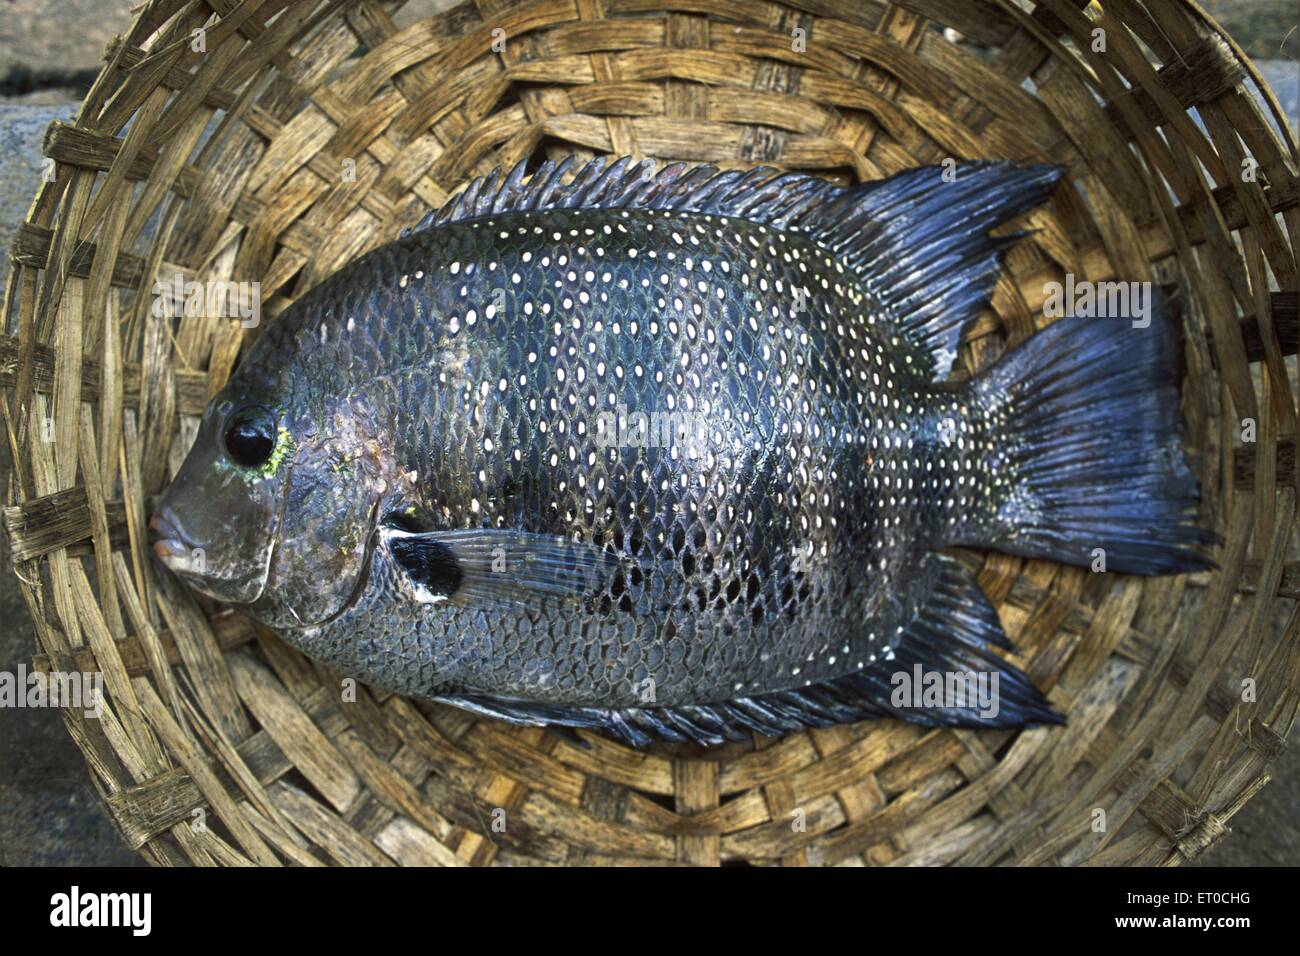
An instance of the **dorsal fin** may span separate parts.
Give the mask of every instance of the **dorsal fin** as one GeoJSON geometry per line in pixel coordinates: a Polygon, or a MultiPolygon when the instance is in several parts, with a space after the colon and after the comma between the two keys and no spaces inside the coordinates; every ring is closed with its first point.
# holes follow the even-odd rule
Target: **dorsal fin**
{"type": "Polygon", "coordinates": [[[1064,169],[1054,166],[1019,167],[1005,162],[983,162],[907,170],[888,179],[847,188],[813,176],[760,167],[744,171],[719,171],[716,166],[675,163],[656,171],[654,162],[623,157],[609,164],[603,157],[589,161],[568,178],[575,165],[570,157],[558,163],[547,159],[525,182],[526,166],[521,160],[504,178],[499,169],[470,183],[465,190],[402,235],[466,219],[508,212],[578,208],[659,209],[738,217],[784,230],[805,233],[828,249],[861,280],[895,324],[897,333],[931,356],[930,378],[940,381],[948,376],[963,327],[987,303],[998,273],[1000,251],[1018,236],[992,237],[988,231],[1043,202],[1064,169]]]}
{"type": "Polygon", "coordinates": [[[1020,167],[1005,162],[933,166],[906,171],[883,181],[856,188],[838,201],[833,221],[818,236],[885,306],[896,322],[899,334],[932,356],[931,379],[938,381],[947,378],[964,328],[988,302],[999,275],[1001,252],[1024,233],[995,237],[989,231],[1043,203],[1065,168],[1047,165],[1020,167]]]}
{"type": "Polygon", "coordinates": [[[797,220],[812,208],[849,191],[834,183],[799,173],[783,173],[771,167],[722,171],[710,164],[694,165],[674,163],[656,171],[654,161],[623,157],[609,164],[603,157],[589,161],[564,181],[575,165],[572,158],[545,161],[525,182],[526,166],[522,160],[503,178],[500,169],[470,182],[464,190],[403,235],[462,220],[508,212],[577,208],[666,209],[739,217],[781,228],[800,229],[797,220]]]}

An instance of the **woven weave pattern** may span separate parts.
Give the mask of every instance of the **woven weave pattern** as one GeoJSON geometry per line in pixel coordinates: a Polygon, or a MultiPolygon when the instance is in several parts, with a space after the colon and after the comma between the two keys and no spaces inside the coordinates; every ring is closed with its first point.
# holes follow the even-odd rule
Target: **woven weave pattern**
{"type": "Polygon", "coordinates": [[[13,561],[38,631],[37,669],[102,673],[105,704],[98,718],[65,707],[64,720],[125,839],[155,864],[719,864],[1170,864],[1193,858],[1222,836],[1230,818],[1267,780],[1300,700],[1300,563],[1296,559],[1296,398],[1287,370],[1296,352],[1300,193],[1294,135],[1242,52],[1189,2],[967,0],[476,0],[406,26],[390,0],[152,0],[118,42],[74,123],[50,128],[45,153],[55,161],[14,244],[0,343],[1,409],[17,467],[3,513],[13,561]],[[1025,222],[1032,235],[1012,248],[992,303],[964,339],[957,374],[978,370],[1042,326],[1051,282],[1154,281],[1178,287],[1187,331],[1184,418],[1203,493],[1203,522],[1224,537],[1216,572],[1144,580],[983,553],[980,577],[1027,671],[1070,722],[1062,728],[972,733],[877,721],[710,749],[661,746],[639,752],[582,731],[588,746],[543,730],[518,728],[343,682],[247,619],[196,597],[150,561],[148,507],[184,455],[199,415],[258,332],[292,301],[358,254],[392,239],[475,176],[522,159],[607,154],[807,170],[847,183],[949,160],[996,158],[1067,165],[1069,183],[1025,222]],[[153,283],[258,283],[260,325],[208,314],[159,317],[153,283]]]}

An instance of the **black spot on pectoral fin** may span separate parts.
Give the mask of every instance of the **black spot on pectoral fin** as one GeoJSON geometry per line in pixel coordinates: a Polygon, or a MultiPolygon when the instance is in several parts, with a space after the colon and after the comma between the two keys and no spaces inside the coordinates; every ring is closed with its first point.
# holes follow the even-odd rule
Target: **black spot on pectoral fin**
{"type": "Polygon", "coordinates": [[[432,595],[449,598],[458,592],[463,584],[464,574],[453,551],[439,541],[430,539],[427,535],[396,533],[388,537],[388,545],[397,564],[402,567],[415,585],[432,595]]]}
{"type": "Polygon", "coordinates": [[[608,590],[626,562],[594,545],[555,536],[501,529],[480,529],[416,532],[389,524],[381,534],[396,563],[407,573],[413,584],[435,598],[440,597],[460,606],[518,606],[532,604],[544,598],[577,599],[598,595],[608,590]]]}

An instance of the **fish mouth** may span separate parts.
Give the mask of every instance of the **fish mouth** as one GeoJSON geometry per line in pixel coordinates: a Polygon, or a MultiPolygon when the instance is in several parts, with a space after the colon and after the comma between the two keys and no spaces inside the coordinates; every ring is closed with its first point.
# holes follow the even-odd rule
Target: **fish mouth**
{"type": "Polygon", "coordinates": [[[187,540],[174,519],[162,511],[152,514],[148,524],[153,551],[160,561],[170,569],[179,572],[196,572],[195,552],[203,550],[187,540]]]}
{"type": "Polygon", "coordinates": [[[184,531],[177,519],[163,506],[149,518],[148,527],[152,550],[160,562],[171,571],[184,578],[188,584],[206,595],[228,603],[247,604],[257,600],[265,588],[269,563],[274,541],[267,545],[265,556],[260,556],[252,563],[259,573],[253,574],[250,569],[241,565],[236,571],[250,570],[247,580],[231,576],[225,567],[209,565],[208,544],[198,542],[184,531]]]}

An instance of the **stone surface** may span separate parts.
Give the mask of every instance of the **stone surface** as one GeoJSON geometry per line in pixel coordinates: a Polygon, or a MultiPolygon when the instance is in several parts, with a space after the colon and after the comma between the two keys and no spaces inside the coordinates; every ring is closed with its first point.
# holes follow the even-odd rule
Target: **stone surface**
{"type": "Polygon", "coordinates": [[[133,19],[132,9],[136,4],[127,0],[6,0],[0,20],[0,77],[30,75],[81,74],[98,72],[108,40],[128,29],[133,19]]]}
{"type": "Polygon", "coordinates": [[[45,131],[51,122],[71,120],[76,111],[76,105],[65,102],[57,105],[31,105],[27,103],[0,103],[0,155],[5,158],[0,171],[0,249],[5,250],[0,265],[0,288],[6,280],[9,269],[9,249],[18,226],[24,220],[39,187],[43,166],[42,145],[45,131]]]}
{"type": "MultiPolygon", "coordinates": [[[[0,709],[0,866],[31,865],[144,865],[142,858],[126,847],[99,800],[84,759],[64,727],[60,713],[54,709],[0,709]]],[[[35,648],[35,633],[8,560],[7,546],[0,549],[0,649],[0,670],[15,674],[20,663],[30,662],[35,648]]],[[[11,466],[7,442],[0,442],[0,487],[7,487],[11,466]]],[[[1,208],[4,219],[9,216],[9,208],[1,208]]]]}

